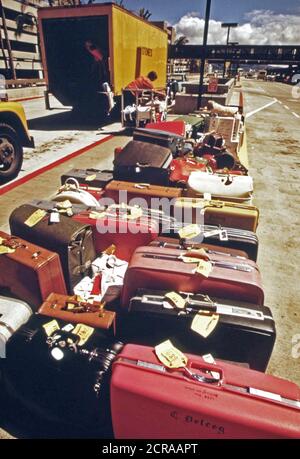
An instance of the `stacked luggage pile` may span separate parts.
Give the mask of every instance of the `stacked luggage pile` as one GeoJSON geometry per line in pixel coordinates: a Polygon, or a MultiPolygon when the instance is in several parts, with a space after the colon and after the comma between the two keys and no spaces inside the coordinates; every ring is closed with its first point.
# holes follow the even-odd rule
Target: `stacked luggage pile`
{"type": "Polygon", "coordinates": [[[0,232],[0,287],[7,293],[0,298],[0,334],[3,356],[1,362],[2,392],[29,416],[30,421],[39,420],[48,435],[53,431],[62,436],[133,438],[292,438],[300,437],[300,389],[293,383],[265,373],[275,341],[275,325],[271,310],[265,304],[261,276],[257,264],[258,240],[256,233],[259,211],[251,203],[253,187],[252,179],[237,157],[226,150],[222,137],[215,133],[203,134],[200,142],[194,127],[191,137],[187,135],[187,124],[180,120],[155,124],[134,131],[133,138],[124,148],[116,150],[113,171],[83,170],[73,169],[62,176],[58,192],[47,201],[35,200],[15,208],[10,217],[11,235],[0,232]]]}

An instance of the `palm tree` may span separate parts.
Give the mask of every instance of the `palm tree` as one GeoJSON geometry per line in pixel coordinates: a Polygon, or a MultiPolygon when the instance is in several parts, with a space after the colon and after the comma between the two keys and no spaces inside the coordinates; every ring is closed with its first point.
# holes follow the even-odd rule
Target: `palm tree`
{"type": "Polygon", "coordinates": [[[149,19],[152,15],[152,14],[148,9],[146,10],[145,8],[141,8],[138,13],[138,14],[141,18],[145,20],[149,20],[149,19]]]}
{"type": "Polygon", "coordinates": [[[176,39],[174,43],[176,45],[186,45],[189,41],[189,40],[186,36],[182,35],[176,39]]]}

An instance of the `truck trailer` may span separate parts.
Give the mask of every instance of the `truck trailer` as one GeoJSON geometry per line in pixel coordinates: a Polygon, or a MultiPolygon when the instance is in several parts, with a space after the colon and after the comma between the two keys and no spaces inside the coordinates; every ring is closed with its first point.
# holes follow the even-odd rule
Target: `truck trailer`
{"type": "Polygon", "coordinates": [[[167,55],[168,41],[167,32],[123,8],[113,3],[102,3],[104,4],[85,5],[73,7],[52,7],[40,8],[38,12],[38,24],[40,35],[42,60],[47,88],[46,94],[52,93],[63,105],[70,106],[81,111],[105,113],[107,109],[107,94],[103,93],[103,82],[108,84],[116,98],[120,98],[122,91],[132,80],[141,75],[146,75],[151,71],[155,71],[159,77],[154,83],[156,88],[166,87],[167,55]],[[92,48],[102,56],[101,67],[90,51],[92,48]]]}

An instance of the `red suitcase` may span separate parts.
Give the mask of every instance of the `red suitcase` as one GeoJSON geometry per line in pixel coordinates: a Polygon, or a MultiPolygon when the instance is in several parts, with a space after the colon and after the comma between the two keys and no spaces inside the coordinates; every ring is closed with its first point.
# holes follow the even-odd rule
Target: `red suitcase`
{"type": "Polygon", "coordinates": [[[59,256],[58,254],[28,242],[18,237],[12,236],[0,231],[0,237],[2,240],[1,246],[14,249],[14,252],[0,255],[0,289],[8,289],[14,295],[26,302],[29,303],[33,310],[37,310],[50,293],[55,292],[62,294],[67,294],[66,287],[59,256]]]}
{"type": "Polygon", "coordinates": [[[196,273],[198,262],[184,261],[181,257],[192,257],[195,252],[183,250],[147,246],[138,248],[132,257],[125,276],[121,302],[123,308],[127,308],[130,300],[134,295],[137,289],[141,288],[145,289],[177,291],[206,294],[223,298],[244,301],[262,305],[264,301],[264,295],[260,273],[255,262],[250,260],[240,259],[229,260],[227,256],[212,254],[208,254],[213,268],[206,278],[202,273],[196,273]]]}
{"type": "Polygon", "coordinates": [[[192,158],[176,158],[172,160],[170,167],[171,172],[170,175],[170,181],[173,182],[185,184],[188,182],[188,179],[192,171],[200,170],[206,172],[208,163],[206,161],[200,162],[192,158]]]}
{"type": "Polygon", "coordinates": [[[201,356],[188,355],[187,369],[170,370],[161,364],[156,356],[153,348],[127,344],[118,356],[113,366],[111,385],[111,405],[114,434],[116,439],[269,439],[300,438],[300,389],[294,383],[256,371],[219,361],[215,365],[206,363],[201,356]]]}
{"type": "Polygon", "coordinates": [[[186,133],[185,122],[182,120],[177,120],[173,121],[167,121],[152,123],[148,123],[146,126],[147,129],[151,129],[169,132],[173,134],[174,134],[185,137],[186,133]]]}
{"type": "Polygon", "coordinates": [[[116,246],[116,250],[115,255],[122,260],[129,261],[136,248],[149,243],[158,237],[159,229],[158,221],[144,216],[136,219],[124,219],[122,216],[115,213],[99,212],[83,212],[72,217],[74,220],[91,225],[93,232],[94,245],[97,254],[99,254],[113,244],[116,246]]]}

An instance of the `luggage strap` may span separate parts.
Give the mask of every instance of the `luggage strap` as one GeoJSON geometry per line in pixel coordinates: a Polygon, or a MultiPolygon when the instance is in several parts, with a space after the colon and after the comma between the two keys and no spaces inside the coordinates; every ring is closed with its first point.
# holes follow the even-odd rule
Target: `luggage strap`
{"type": "MultiPolygon", "coordinates": [[[[209,377],[200,375],[197,373],[192,372],[190,368],[184,367],[185,372],[185,376],[190,377],[193,381],[213,385],[220,389],[224,389],[229,392],[237,393],[246,396],[254,397],[267,402],[300,410],[300,400],[296,400],[283,397],[279,394],[274,393],[251,387],[246,387],[224,383],[220,373],[220,378],[209,377]]],[[[165,366],[160,363],[153,363],[121,356],[116,362],[135,365],[146,370],[157,371],[166,376],[171,376],[172,374],[165,366]]],[[[210,371],[206,368],[208,372],[218,373],[218,366],[210,365],[210,371]]]]}
{"type": "Polygon", "coordinates": [[[9,333],[13,334],[17,331],[11,327],[11,326],[6,323],[2,321],[0,321],[0,326],[2,326],[7,329],[8,332],[9,330],[9,333]]]}
{"type": "MultiPolygon", "coordinates": [[[[262,312],[258,310],[220,303],[214,301],[207,295],[201,295],[202,300],[193,299],[191,293],[179,292],[180,295],[185,295],[186,305],[184,309],[178,311],[178,315],[186,315],[192,313],[197,313],[202,310],[204,310],[221,315],[225,315],[233,317],[237,317],[246,318],[250,320],[258,320],[263,321],[267,319],[274,320],[271,316],[265,316],[262,312]]],[[[166,300],[165,296],[152,294],[144,294],[140,296],[133,297],[132,300],[138,300],[145,304],[146,303],[156,304],[162,307],[166,300]]]]}

